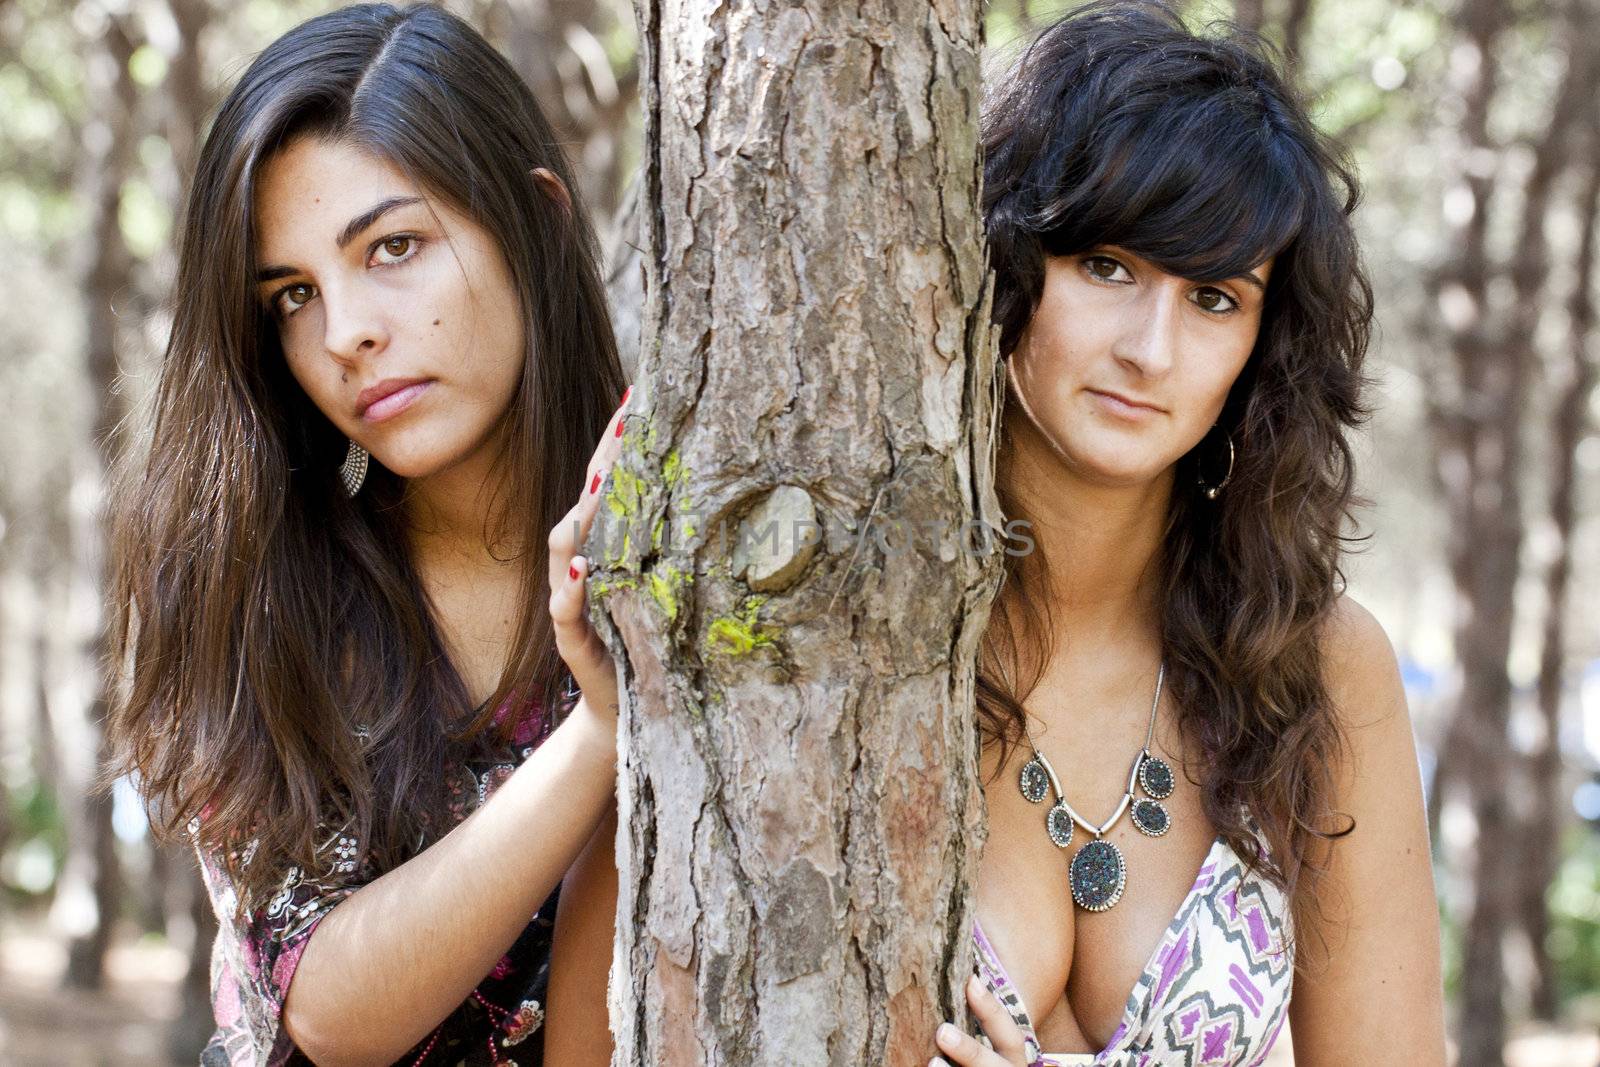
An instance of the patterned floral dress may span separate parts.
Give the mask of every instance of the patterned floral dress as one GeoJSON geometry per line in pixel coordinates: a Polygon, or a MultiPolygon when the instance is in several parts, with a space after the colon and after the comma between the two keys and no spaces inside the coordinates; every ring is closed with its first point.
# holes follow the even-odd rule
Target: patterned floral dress
{"type": "MultiPolygon", "coordinates": [[[[202,1067],[269,1067],[309,1063],[280,1025],[282,1007],[298,963],[316,926],[344,899],[382,873],[364,860],[358,840],[345,832],[332,832],[318,850],[326,863],[315,874],[293,868],[269,903],[242,917],[236,916],[236,892],[218,857],[200,848],[201,872],[220,926],[211,957],[211,993],[216,1029],[201,1056],[202,1067]]],[[[554,891],[519,937],[467,1000],[396,1064],[429,1066],[499,1064],[517,1067],[542,1067],[544,1008],[557,895],[554,891]]],[[[450,770],[450,824],[465,820],[534,750],[547,733],[543,709],[535,705],[520,722],[512,746],[500,758],[464,763],[450,770]]],[[[254,845],[244,848],[246,864],[254,845]]]]}
{"type": "Polygon", "coordinates": [[[1129,995],[1122,1020],[1105,1048],[1094,1054],[1043,1051],[1024,1003],[980,925],[974,922],[976,969],[1022,1030],[1032,1067],[1201,1067],[1261,1067],[1287,1019],[1293,976],[1292,922],[1288,899],[1275,885],[1246,868],[1246,864],[1221,836],[1215,839],[1190,890],[1129,995]]]}

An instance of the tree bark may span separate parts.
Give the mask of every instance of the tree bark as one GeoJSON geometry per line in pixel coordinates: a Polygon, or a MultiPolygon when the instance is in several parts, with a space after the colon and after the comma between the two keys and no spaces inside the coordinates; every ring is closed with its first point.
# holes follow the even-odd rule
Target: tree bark
{"type": "Polygon", "coordinates": [[[186,890],[184,902],[189,920],[188,963],[179,993],[179,1011],[168,1030],[167,1045],[169,1056],[176,1064],[196,1063],[212,1032],[214,1023],[210,993],[209,966],[212,947],[217,935],[217,922],[208,896],[204,889],[193,852],[189,851],[181,860],[175,855],[173,864],[184,872],[186,890]]]}
{"type": "MultiPolygon", "coordinates": [[[[127,15],[106,15],[102,33],[89,55],[88,83],[96,127],[84,168],[85,199],[90,208],[85,265],[86,359],[90,387],[96,406],[92,435],[99,477],[111,469],[117,431],[124,412],[119,393],[117,355],[119,348],[118,301],[132,292],[132,259],[121,234],[119,215],[122,187],[130,167],[138,132],[134,125],[138,94],[127,67],[135,46],[127,15]]],[[[65,983],[76,988],[99,987],[121,892],[109,793],[94,789],[96,773],[74,782],[74,796],[66,798],[72,816],[69,853],[62,877],[64,893],[75,913],[87,906],[91,914],[73,915],[65,983]]],[[[98,773],[105,754],[101,729],[113,676],[108,664],[107,615],[102,611],[84,659],[100,677],[81,737],[98,773]]],[[[97,518],[78,540],[78,565],[87,569],[95,589],[103,588],[103,533],[97,518]]]]}
{"type": "Polygon", "coordinates": [[[1582,229],[1569,311],[1568,365],[1554,407],[1550,432],[1553,464],[1550,516],[1558,547],[1546,575],[1546,603],[1537,696],[1545,734],[1530,760],[1535,806],[1525,839],[1530,854],[1523,868],[1522,920],[1537,967],[1532,999],[1533,1013],[1540,1019],[1555,1021],[1559,1011],[1555,966],[1545,943],[1550,930],[1547,891],[1559,868],[1561,835],[1567,823],[1566,782],[1561,753],[1561,715],[1566,667],[1566,625],[1573,560],[1573,539],[1577,518],[1577,450],[1587,428],[1587,409],[1596,384],[1597,366],[1588,351],[1594,343],[1595,308],[1592,296],[1600,239],[1600,122],[1589,130],[1587,176],[1578,202],[1582,229]]]}
{"type": "MultiPolygon", "coordinates": [[[[176,180],[171,199],[175,209],[181,207],[183,197],[192,181],[205,129],[205,121],[216,101],[215,88],[206,83],[200,38],[214,16],[209,0],[166,0],[177,33],[162,94],[165,112],[164,133],[171,149],[176,180]]],[[[174,210],[174,218],[181,218],[181,211],[174,210]]]]}
{"type": "Polygon", "coordinates": [[[1449,566],[1460,603],[1454,650],[1464,674],[1446,749],[1459,763],[1450,774],[1469,786],[1469,804],[1477,829],[1472,908],[1466,924],[1459,1035],[1462,1067],[1499,1067],[1505,1035],[1502,932],[1509,917],[1503,864],[1495,862],[1516,827],[1507,803],[1509,679],[1506,672],[1513,592],[1521,540],[1516,431],[1529,369],[1500,360],[1487,316],[1490,269],[1486,226],[1493,179],[1466,164],[1475,152],[1493,151],[1486,120],[1498,85],[1497,45],[1513,16],[1500,0],[1466,0],[1459,14],[1460,40],[1452,85],[1463,113],[1454,163],[1457,188],[1472,197],[1473,210],[1450,234],[1450,257],[1436,282],[1437,303],[1457,309],[1445,327],[1459,392],[1454,404],[1433,410],[1438,467],[1451,522],[1449,566]]]}
{"type": "Polygon", "coordinates": [[[1235,0],[1234,7],[1234,22],[1240,27],[1252,32],[1259,33],[1263,31],[1265,24],[1265,5],[1264,0],[1235,0]]]}
{"type": "MultiPolygon", "coordinates": [[[[0,773],[0,857],[8,852],[14,830],[12,813],[13,801],[11,793],[12,785],[9,775],[0,773]]],[[[0,656],[4,655],[9,643],[11,618],[4,604],[0,604],[0,656]]],[[[0,705],[0,757],[4,757],[8,750],[7,729],[8,725],[4,708],[0,705]]],[[[0,545],[0,589],[4,588],[7,576],[4,556],[6,546],[0,545]]],[[[0,542],[4,539],[5,510],[0,510],[0,542]]]]}
{"type": "Polygon", "coordinates": [[[598,219],[610,219],[617,211],[623,191],[624,166],[630,164],[622,150],[630,109],[638,94],[637,63],[614,72],[601,40],[611,28],[611,6],[588,0],[488,0],[482,20],[492,39],[500,41],[557,130],[562,130],[582,184],[581,195],[598,219]]]}
{"type": "Polygon", "coordinates": [[[1538,357],[1533,340],[1551,263],[1544,227],[1575,122],[1585,113],[1590,62],[1579,2],[1570,5],[1573,51],[1549,121],[1535,136],[1535,162],[1524,187],[1512,262],[1495,263],[1489,248],[1489,220],[1501,167],[1487,168],[1472,161],[1501,152],[1489,133],[1488,118],[1499,83],[1497,47],[1516,16],[1502,0],[1467,0],[1457,19],[1461,35],[1452,67],[1462,115],[1454,179],[1471,210],[1452,228],[1450,260],[1436,280],[1435,294],[1446,321],[1457,395],[1432,411],[1440,474],[1451,519],[1450,568],[1460,606],[1454,638],[1463,684],[1446,751],[1460,764],[1449,771],[1468,791],[1477,834],[1471,913],[1466,923],[1459,1032],[1462,1067],[1500,1067],[1506,1027],[1503,939],[1521,912],[1523,848],[1519,844],[1528,813],[1518,809],[1510,771],[1518,764],[1507,734],[1512,694],[1508,667],[1524,530],[1524,408],[1538,357]],[[1503,320],[1492,313],[1491,287],[1502,278],[1517,296],[1503,320]]]}
{"type": "Polygon", "coordinates": [[[612,1015],[619,1064],[925,1064],[938,1021],[963,1016],[962,986],[971,969],[969,884],[983,833],[973,709],[973,659],[999,575],[997,543],[969,523],[1002,524],[991,483],[999,388],[978,206],[979,5],[969,0],[900,0],[861,8],[818,0],[772,6],[638,0],[646,142],[643,218],[647,303],[633,413],[590,547],[597,620],[617,657],[624,693],[618,853],[621,887],[612,1015]]]}
{"type": "Polygon", "coordinates": [[[1300,63],[1305,38],[1312,14],[1312,0],[1287,0],[1287,7],[1283,20],[1283,47],[1285,55],[1296,65],[1300,63]]]}

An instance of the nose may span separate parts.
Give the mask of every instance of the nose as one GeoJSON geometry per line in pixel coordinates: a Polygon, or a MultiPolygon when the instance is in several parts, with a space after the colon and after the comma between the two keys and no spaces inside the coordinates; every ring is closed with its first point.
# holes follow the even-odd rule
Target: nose
{"type": "Polygon", "coordinates": [[[1172,368],[1178,343],[1182,292],[1177,285],[1155,284],[1141,287],[1136,301],[1123,320],[1123,329],[1113,347],[1113,355],[1121,362],[1144,377],[1160,377],[1172,368]]]}
{"type": "Polygon", "coordinates": [[[329,355],[343,367],[352,368],[364,358],[369,358],[387,346],[388,330],[380,301],[362,293],[357,286],[332,289],[325,287],[321,294],[324,323],[324,344],[329,355]]]}

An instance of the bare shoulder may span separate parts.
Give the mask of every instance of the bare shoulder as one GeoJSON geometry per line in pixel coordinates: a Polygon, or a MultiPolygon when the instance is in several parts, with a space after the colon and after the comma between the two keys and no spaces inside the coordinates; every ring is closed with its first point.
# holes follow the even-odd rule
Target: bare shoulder
{"type": "Polygon", "coordinates": [[[1388,635],[1373,613],[1347,594],[1336,601],[1325,624],[1321,645],[1325,685],[1339,722],[1345,733],[1386,725],[1391,729],[1402,726],[1409,736],[1410,722],[1396,654],[1388,635]]]}
{"type": "Polygon", "coordinates": [[[1339,743],[1332,752],[1331,807],[1353,818],[1358,831],[1343,850],[1361,852],[1364,844],[1405,839],[1426,851],[1426,828],[1415,736],[1396,654],[1387,633],[1371,612],[1347,595],[1337,601],[1323,633],[1322,648],[1326,691],[1339,732],[1339,743]]]}
{"type": "Polygon", "coordinates": [[[1445,1060],[1440,944],[1425,807],[1413,731],[1395,652],[1387,634],[1372,613],[1349,597],[1341,597],[1326,621],[1321,645],[1325,686],[1342,739],[1329,770],[1330,808],[1348,819],[1347,834],[1316,844],[1310,857],[1321,870],[1312,907],[1303,910],[1310,944],[1322,947],[1312,965],[1297,970],[1290,1010],[1296,1063],[1319,1067],[1357,1062],[1403,1063],[1443,1067],[1445,1060]]]}
{"type": "Polygon", "coordinates": [[[1373,833],[1392,836],[1404,822],[1407,837],[1426,832],[1415,734],[1395,650],[1384,628],[1369,610],[1346,595],[1336,602],[1321,638],[1325,689],[1338,732],[1338,743],[1330,751],[1331,808],[1356,820],[1357,837],[1370,840],[1373,833]]]}

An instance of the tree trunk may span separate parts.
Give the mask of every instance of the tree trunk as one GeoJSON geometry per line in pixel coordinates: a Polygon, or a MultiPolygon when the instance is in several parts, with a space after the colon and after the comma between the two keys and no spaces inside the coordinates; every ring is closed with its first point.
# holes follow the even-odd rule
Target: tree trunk
{"type": "MultiPolygon", "coordinates": [[[[12,786],[10,775],[0,772],[0,856],[6,855],[14,832],[12,811],[13,803],[11,792],[12,786]]],[[[7,656],[10,639],[11,619],[5,604],[0,603],[0,657],[7,656]]],[[[5,759],[9,749],[5,706],[0,703],[0,762],[5,759]]],[[[9,546],[0,545],[0,591],[6,587],[8,577],[4,550],[9,546]]],[[[5,510],[0,510],[0,542],[5,537],[5,510]]]]}
{"type": "Polygon", "coordinates": [[[1571,133],[1592,102],[1592,58],[1579,3],[1570,6],[1572,53],[1548,123],[1534,138],[1534,163],[1523,190],[1514,255],[1510,263],[1495,263],[1489,253],[1488,224],[1498,173],[1471,163],[1473,156],[1500,151],[1488,132],[1488,117],[1498,85],[1497,45],[1514,18],[1502,0],[1467,0],[1458,19],[1462,36],[1453,68],[1462,111],[1456,178],[1473,208],[1452,233],[1452,261],[1437,279],[1438,303],[1446,320],[1458,387],[1454,408],[1437,417],[1440,471],[1451,516],[1450,568],[1459,600],[1454,650],[1463,670],[1460,703],[1451,726],[1452,775],[1467,786],[1477,833],[1472,909],[1466,928],[1462,976],[1460,1042],[1462,1067],[1498,1067],[1502,1062],[1506,1030],[1503,938],[1522,913],[1524,847],[1520,844],[1528,813],[1516,808],[1510,772],[1517,763],[1508,734],[1511,693],[1508,662],[1524,531],[1523,412],[1539,355],[1533,343],[1551,261],[1544,231],[1557,178],[1565,168],[1571,133]],[[1493,321],[1490,294],[1497,277],[1510,285],[1516,296],[1504,321],[1493,321]]]}
{"type": "Polygon", "coordinates": [[[1283,22],[1283,51],[1293,64],[1298,65],[1301,59],[1305,37],[1308,30],[1312,12],[1312,0],[1288,0],[1283,22]]]}
{"type": "Polygon", "coordinates": [[[1450,729],[1451,776],[1469,787],[1469,804],[1477,829],[1471,912],[1466,923],[1459,1034],[1461,1067],[1500,1067],[1505,1036],[1503,934],[1510,913],[1504,867],[1497,859],[1512,840],[1515,826],[1507,804],[1507,768],[1511,754],[1506,730],[1510,689],[1506,666],[1510,637],[1510,600],[1516,581],[1521,539],[1518,469],[1505,449],[1517,450],[1517,426],[1529,369],[1500,358],[1487,318],[1490,271],[1486,228],[1493,179],[1467,164],[1474,152],[1492,151],[1486,120],[1499,81],[1496,47],[1512,16],[1501,0],[1466,0],[1458,16],[1461,61],[1453,66],[1453,84],[1463,115],[1454,161],[1457,186],[1471,196],[1474,210],[1450,233],[1451,255],[1436,284],[1439,306],[1457,309],[1446,325],[1459,391],[1453,409],[1436,411],[1438,466],[1450,517],[1449,566],[1460,603],[1454,651],[1463,673],[1459,701],[1450,729]]]}
{"type": "Polygon", "coordinates": [[[983,832],[973,712],[973,660],[999,573],[996,544],[974,520],[1000,527],[991,471],[999,392],[978,206],[979,4],[901,0],[867,9],[820,0],[760,7],[679,0],[638,0],[646,138],[643,217],[647,303],[634,411],[590,547],[597,620],[617,657],[625,695],[618,851],[621,887],[612,1021],[621,1065],[927,1063],[937,1022],[963,1016],[963,984],[971,969],[969,884],[983,832]]]}
{"type": "Polygon", "coordinates": [[[1234,22],[1240,27],[1249,31],[1259,33],[1263,30],[1265,22],[1265,5],[1264,0],[1235,0],[1234,7],[1234,22]]]}
{"type": "Polygon", "coordinates": [[[530,86],[556,129],[562,132],[582,185],[581,196],[597,218],[610,219],[619,208],[624,182],[623,167],[630,164],[622,150],[627,131],[628,113],[639,92],[637,63],[614,73],[602,42],[612,29],[612,6],[587,0],[488,0],[482,20],[492,39],[499,41],[530,86]]]}
{"type": "MultiPolygon", "coordinates": [[[[88,86],[98,124],[104,124],[84,162],[85,201],[90,207],[84,283],[88,380],[96,406],[93,428],[99,479],[111,468],[117,430],[124,410],[119,397],[117,355],[119,348],[118,302],[132,292],[132,260],[121,234],[119,215],[122,187],[129,170],[138,133],[135,124],[137,92],[127,66],[135,47],[126,16],[106,16],[104,28],[89,57],[88,86]]],[[[107,706],[106,695],[114,677],[107,656],[106,612],[102,611],[84,659],[100,677],[84,731],[85,751],[94,753],[93,774],[74,783],[79,796],[66,799],[77,810],[63,882],[72,877],[91,888],[87,896],[77,893],[65,982],[78,989],[99,986],[121,891],[108,793],[91,788],[105,755],[101,727],[107,706]]],[[[97,516],[78,544],[78,564],[88,571],[93,588],[104,588],[102,533],[97,516]]]]}
{"type": "Polygon", "coordinates": [[[209,967],[211,951],[217,932],[216,920],[191,850],[181,862],[175,854],[174,866],[182,871],[187,890],[186,906],[189,920],[188,965],[180,990],[178,1014],[169,1028],[167,1044],[170,1059],[181,1064],[195,1063],[210,1037],[214,1024],[210,994],[209,967]]]}
{"type": "Polygon", "coordinates": [[[213,18],[209,0],[166,0],[177,33],[163,90],[166,119],[164,133],[171,148],[176,188],[171,190],[175,218],[181,218],[182,198],[192,180],[205,130],[205,120],[215,102],[215,93],[204,76],[204,60],[200,50],[200,37],[213,18]]]}
{"type": "Polygon", "coordinates": [[[48,669],[50,658],[50,645],[42,617],[44,609],[44,583],[41,578],[37,588],[39,618],[35,622],[37,628],[31,638],[34,660],[33,693],[33,735],[30,750],[33,774],[42,791],[52,798],[60,810],[67,802],[62,764],[53,724],[48,669]]]}
{"type": "Polygon", "coordinates": [[[1594,341],[1595,311],[1592,292],[1596,272],[1597,230],[1600,226],[1600,123],[1595,124],[1588,139],[1588,175],[1578,204],[1583,226],[1569,310],[1569,366],[1554,408],[1551,432],[1553,464],[1550,516],[1558,547],[1546,576],[1546,606],[1537,693],[1544,730],[1543,741],[1532,757],[1535,808],[1525,839],[1530,853],[1523,867],[1522,919],[1537,966],[1532,1005],[1536,1017],[1554,1022],[1559,1011],[1555,966],[1546,946],[1549,924],[1546,888],[1553,882],[1560,862],[1560,844],[1568,810],[1560,742],[1565,669],[1566,621],[1573,559],[1572,540],[1576,526],[1577,450],[1586,430],[1586,414],[1598,370],[1588,351],[1594,341]]]}

